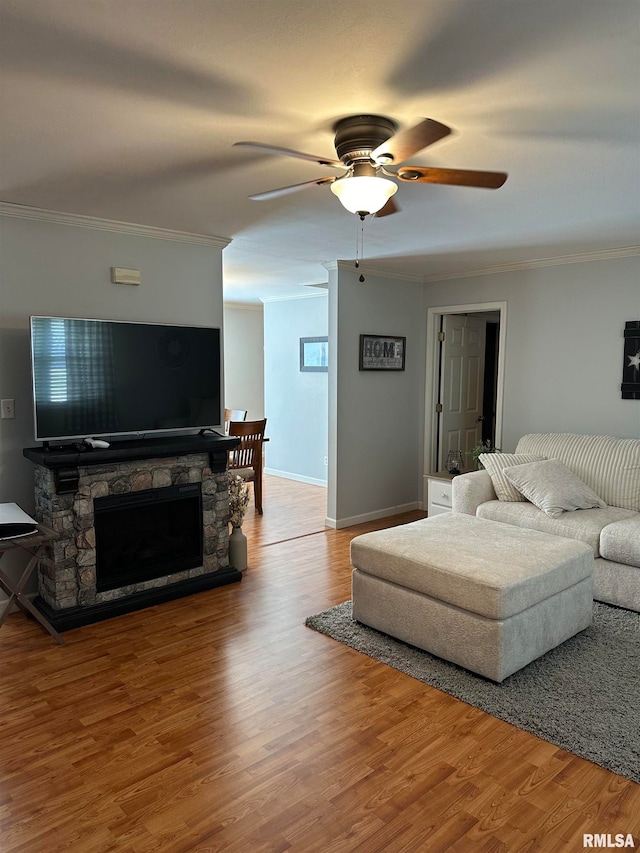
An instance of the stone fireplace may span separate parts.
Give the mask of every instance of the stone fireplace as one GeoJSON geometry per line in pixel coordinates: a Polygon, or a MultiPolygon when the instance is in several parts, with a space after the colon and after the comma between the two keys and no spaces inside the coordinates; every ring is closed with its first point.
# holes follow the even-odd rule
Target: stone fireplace
{"type": "Polygon", "coordinates": [[[106,450],[80,452],[74,449],[28,450],[23,453],[35,463],[36,520],[52,528],[60,537],[50,545],[39,572],[39,595],[34,603],[59,631],[241,579],[241,574],[228,564],[228,493],[226,469],[227,439],[195,436],[189,438],[119,443],[106,450]]]}

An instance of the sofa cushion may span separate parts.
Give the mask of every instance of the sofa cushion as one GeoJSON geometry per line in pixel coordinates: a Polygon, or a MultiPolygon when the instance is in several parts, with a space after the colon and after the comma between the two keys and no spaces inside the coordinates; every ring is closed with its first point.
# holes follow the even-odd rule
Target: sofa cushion
{"type": "Polygon", "coordinates": [[[531,503],[501,502],[496,500],[484,503],[477,508],[477,516],[486,519],[514,525],[520,527],[533,529],[584,542],[591,547],[596,558],[600,556],[600,544],[601,532],[607,525],[630,518],[637,518],[637,513],[617,507],[595,508],[572,513],[564,513],[556,518],[550,517],[531,503]]]}
{"type": "Polygon", "coordinates": [[[608,560],[640,568],[640,514],[638,516],[610,524],[603,529],[600,540],[600,552],[603,557],[608,560]]]}
{"type": "Polygon", "coordinates": [[[564,512],[598,507],[603,508],[607,505],[590,487],[568,469],[566,465],[556,458],[548,460],[518,465],[505,469],[504,473],[508,480],[529,500],[551,517],[558,517],[564,512]]]}
{"type": "Polygon", "coordinates": [[[478,458],[490,477],[498,500],[505,501],[516,501],[521,502],[527,500],[523,494],[509,481],[504,472],[505,468],[543,460],[545,457],[528,454],[520,454],[497,452],[480,454],[478,458]]]}
{"type": "Polygon", "coordinates": [[[607,436],[550,433],[525,435],[518,442],[516,453],[538,454],[550,458],[558,458],[589,486],[609,505],[640,512],[640,439],[623,439],[607,436]]]}

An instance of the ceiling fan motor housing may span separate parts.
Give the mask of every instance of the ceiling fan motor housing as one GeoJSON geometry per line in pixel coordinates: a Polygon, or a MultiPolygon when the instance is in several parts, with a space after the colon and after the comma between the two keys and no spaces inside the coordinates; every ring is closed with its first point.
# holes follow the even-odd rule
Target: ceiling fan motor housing
{"type": "Polygon", "coordinates": [[[397,129],[397,124],[389,118],[373,115],[355,115],[340,120],[334,125],[335,137],[334,143],[338,157],[348,168],[355,162],[370,159],[371,151],[393,136],[397,129]]]}

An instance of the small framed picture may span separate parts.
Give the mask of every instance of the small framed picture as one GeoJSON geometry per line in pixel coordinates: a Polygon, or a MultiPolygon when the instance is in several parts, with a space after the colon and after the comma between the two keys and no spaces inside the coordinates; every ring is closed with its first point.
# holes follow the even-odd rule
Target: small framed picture
{"type": "Polygon", "coordinates": [[[403,371],[405,367],[405,359],[406,337],[368,334],[360,334],[359,365],[360,370],[380,370],[403,371]]]}
{"type": "Polygon", "coordinates": [[[310,337],[300,338],[300,371],[305,372],[328,372],[328,337],[310,337]]]}

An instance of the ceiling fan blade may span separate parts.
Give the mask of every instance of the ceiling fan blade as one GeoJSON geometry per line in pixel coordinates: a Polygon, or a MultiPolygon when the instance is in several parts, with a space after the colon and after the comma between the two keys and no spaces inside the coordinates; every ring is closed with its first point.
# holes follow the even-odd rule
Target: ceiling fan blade
{"type": "Polygon", "coordinates": [[[344,168],[344,164],[340,161],[332,158],[326,158],[308,154],[284,147],[275,146],[251,141],[240,141],[232,144],[235,146],[243,146],[257,149],[266,153],[294,157],[298,159],[306,160],[320,165],[333,167],[344,168]]]}
{"type": "Polygon", "coordinates": [[[432,119],[424,119],[418,124],[405,130],[400,131],[373,150],[370,156],[374,161],[384,163],[400,163],[409,157],[441,139],[451,133],[451,128],[432,119]]]}
{"type": "Polygon", "coordinates": [[[424,167],[405,166],[398,170],[396,177],[403,182],[419,182],[465,186],[496,189],[502,186],[508,177],[507,173],[501,172],[494,172],[424,167]]]}
{"type": "Polygon", "coordinates": [[[272,199],[283,195],[290,194],[314,185],[319,185],[332,183],[338,178],[335,176],[331,176],[287,186],[280,188],[252,195],[248,197],[253,200],[263,200],[272,199]]]}
{"type": "Polygon", "coordinates": [[[382,217],[396,213],[399,210],[392,196],[379,211],[375,215],[376,218],[382,217]]]}

